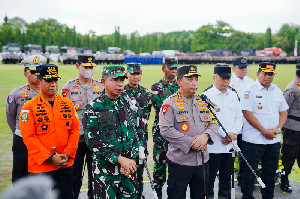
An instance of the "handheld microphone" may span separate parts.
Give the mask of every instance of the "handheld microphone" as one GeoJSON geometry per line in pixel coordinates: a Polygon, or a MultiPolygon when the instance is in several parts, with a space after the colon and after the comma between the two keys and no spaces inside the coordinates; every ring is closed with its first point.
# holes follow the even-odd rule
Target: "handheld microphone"
{"type": "Polygon", "coordinates": [[[217,105],[210,101],[210,100],[205,94],[201,94],[203,95],[200,95],[200,98],[203,100],[211,107],[217,112],[221,111],[220,110],[220,109],[217,105]]]}

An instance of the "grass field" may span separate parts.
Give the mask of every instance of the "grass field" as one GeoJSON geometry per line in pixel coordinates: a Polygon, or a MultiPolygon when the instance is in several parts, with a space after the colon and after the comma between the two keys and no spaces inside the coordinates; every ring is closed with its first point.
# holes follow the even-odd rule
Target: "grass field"
{"type": "MultiPolygon", "coordinates": [[[[6,122],[6,116],[5,109],[7,96],[13,88],[24,84],[27,82],[23,75],[23,66],[18,64],[16,65],[8,65],[0,64],[0,141],[0,193],[7,187],[11,185],[12,151],[11,153],[12,137],[12,133],[6,122]]],[[[295,65],[277,65],[277,73],[273,83],[277,84],[283,91],[286,86],[295,76],[295,65]]],[[[143,73],[141,85],[149,89],[150,89],[152,84],[163,77],[163,74],[159,65],[145,65],[143,68],[143,73]]],[[[199,65],[198,70],[201,75],[199,79],[199,87],[198,94],[214,82],[212,82],[213,69],[214,65],[199,65]]],[[[59,64],[59,73],[62,78],[59,82],[59,86],[60,90],[67,81],[76,77],[78,73],[74,65],[63,65],[59,64]]],[[[293,171],[290,178],[300,183],[300,172],[298,166],[294,166],[293,171]]],[[[150,153],[149,162],[149,167],[153,169],[152,152],[152,136],[149,132],[149,145],[148,143],[150,153]]],[[[248,76],[255,79],[258,65],[251,65],[248,70],[248,76]]],[[[98,66],[95,70],[94,78],[99,79],[101,78],[101,66],[98,66]]],[[[153,108],[149,122],[149,131],[150,133],[154,117],[153,108]]],[[[86,182],[85,182],[83,188],[86,188],[86,182]]],[[[149,178],[143,178],[147,181],[149,178]]]]}

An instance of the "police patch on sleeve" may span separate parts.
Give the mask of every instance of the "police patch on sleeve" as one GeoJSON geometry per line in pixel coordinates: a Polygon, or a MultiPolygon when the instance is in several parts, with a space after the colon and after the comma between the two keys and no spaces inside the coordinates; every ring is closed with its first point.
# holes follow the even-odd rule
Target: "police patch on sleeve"
{"type": "Polygon", "coordinates": [[[289,95],[290,98],[295,98],[295,93],[293,92],[292,91],[289,95]]]}
{"type": "Polygon", "coordinates": [[[21,111],[21,121],[23,122],[27,122],[29,118],[28,113],[29,113],[29,109],[25,107],[25,109],[24,107],[21,111]]]}
{"type": "Polygon", "coordinates": [[[164,104],[162,107],[162,111],[164,117],[167,112],[170,106],[169,104],[164,104]]]}
{"type": "Polygon", "coordinates": [[[62,96],[65,97],[68,95],[69,91],[69,89],[62,89],[62,96]]]}
{"type": "Polygon", "coordinates": [[[27,122],[29,118],[28,113],[26,112],[22,113],[21,114],[21,121],[23,122],[27,122]]]}
{"type": "Polygon", "coordinates": [[[7,103],[10,104],[13,102],[13,97],[10,95],[8,95],[7,99],[7,103]]]}

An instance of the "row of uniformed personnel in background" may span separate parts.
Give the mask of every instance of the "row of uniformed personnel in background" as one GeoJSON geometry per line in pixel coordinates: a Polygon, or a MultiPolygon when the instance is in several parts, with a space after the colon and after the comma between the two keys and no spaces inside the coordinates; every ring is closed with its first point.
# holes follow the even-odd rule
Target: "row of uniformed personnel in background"
{"type": "MultiPolygon", "coordinates": [[[[79,72],[78,77],[67,82],[62,89],[62,97],[58,95],[58,66],[46,64],[46,59],[39,55],[32,55],[21,62],[25,66],[24,75],[28,80],[27,84],[13,90],[7,98],[7,121],[13,132],[13,182],[29,173],[48,173],[56,182],[56,186],[60,191],[60,198],[78,198],[82,182],[83,171],[86,163],[88,170],[88,198],[142,198],[143,185],[142,181],[144,166],[139,160],[139,145],[133,132],[135,128],[147,155],[147,125],[152,105],[156,113],[152,131],[153,135],[153,152],[154,166],[153,170],[154,186],[159,198],[162,198],[162,187],[166,181],[166,172],[167,160],[169,165],[168,198],[185,198],[186,186],[190,184],[192,198],[203,198],[205,194],[213,195],[213,183],[218,170],[220,174],[219,197],[230,198],[230,179],[232,164],[229,140],[218,125],[209,111],[205,102],[195,95],[198,88],[198,75],[196,66],[186,66],[178,68],[177,58],[165,58],[162,69],[165,77],[151,86],[152,92],[139,85],[142,74],[141,64],[133,63],[127,65],[127,75],[123,66],[103,66],[101,82],[92,78],[95,65],[94,56],[80,56],[76,67],[79,72]],[[136,111],[131,111],[124,93],[130,96],[133,103],[140,108],[136,111]],[[201,152],[203,150],[206,183],[203,183],[201,152]],[[135,121],[134,127],[131,125],[130,114],[135,121]],[[208,186],[206,194],[203,188],[204,184],[208,186]],[[125,86],[125,78],[130,79],[125,86]]],[[[233,140],[237,140],[251,166],[256,169],[259,161],[263,163],[263,180],[267,186],[261,193],[266,197],[273,197],[274,185],[274,177],[278,162],[280,146],[280,132],[286,120],[287,101],[290,106],[288,120],[284,135],[285,143],[282,150],[286,175],[282,177],[282,190],[291,191],[287,177],[298,154],[297,148],[299,141],[296,125],[299,120],[297,111],[299,86],[298,75],[294,81],[290,83],[283,98],[282,93],[278,87],[271,83],[274,77],[276,65],[271,63],[260,63],[256,82],[246,77],[248,64],[245,58],[237,58],[233,64],[233,75],[228,65],[220,64],[215,65],[213,78],[214,84],[204,92],[221,109],[217,116],[233,140]],[[286,151],[292,150],[292,155],[286,151]],[[287,139],[293,134],[292,139],[287,139]]],[[[253,186],[253,176],[240,159],[240,182],[244,198],[252,198],[253,186]]]]}

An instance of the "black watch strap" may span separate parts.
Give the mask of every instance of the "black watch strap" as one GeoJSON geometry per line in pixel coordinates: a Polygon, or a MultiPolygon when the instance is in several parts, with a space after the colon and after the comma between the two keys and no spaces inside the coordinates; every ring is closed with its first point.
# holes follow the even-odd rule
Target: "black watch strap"
{"type": "Polygon", "coordinates": [[[53,155],[51,155],[48,159],[47,158],[45,162],[47,163],[51,163],[52,161],[53,155]]]}

